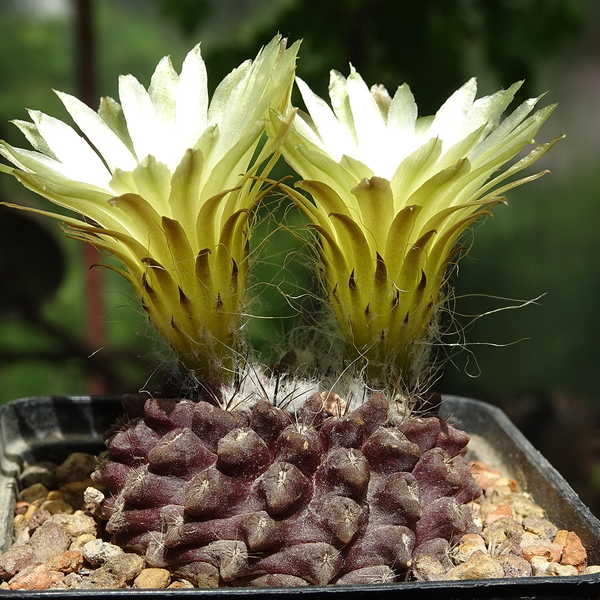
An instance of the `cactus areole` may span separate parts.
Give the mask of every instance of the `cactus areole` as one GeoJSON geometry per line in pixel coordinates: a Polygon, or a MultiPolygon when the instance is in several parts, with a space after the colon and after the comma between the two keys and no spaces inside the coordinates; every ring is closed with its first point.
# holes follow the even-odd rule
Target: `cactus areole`
{"type": "Polygon", "coordinates": [[[439,321],[449,270],[460,254],[459,239],[467,227],[502,201],[504,191],[544,174],[506,181],[542,156],[559,138],[537,146],[504,169],[532,140],[554,107],[532,111],[538,99],[528,100],[502,119],[520,83],[478,100],[474,78],[454,93],[433,117],[420,117],[408,85],[401,85],[392,97],[381,85],[369,89],[354,68],[348,77],[331,72],[330,105],[297,80],[307,113],[291,105],[297,49],[278,36],[251,60],[234,69],[208,97],[206,69],[198,46],[188,54],[178,75],[167,57],[159,63],[147,90],[131,75],[119,79],[120,103],[105,97],[96,113],[68,94],[57,93],[85,138],[68,125],[38,111],[29,111],[33,122],[15,121],[35,150],[21,149],[0,141],[0,152],[12,165],[0,169],[74,216],[17,206],[61,220],[68,235],[95,245],[118,261],[105,264],[129,280],[150,323],[160,332],[176,356],[179,372],[160,392],[123,397],[124,419],[107,434],[107,454],[93,476],[106,490],[101,512],[115,544],[145,555],[149,565],[168,568],[198,586],[288,586],[393,582],[416,577],[410,567],[421,556],[444,557],[463,534],[477,531],[467,504],[482,494],[464,458],[469,436],[437,418],[435,395],[430,392],[431,348],[441,342],[439,321]],[[307,218],[315,257],[315,275],[330,315],[323,326],[341,349],[334,362],[321,357],[307,379],[285,371],[283,359],[276,369],[259,366],[244,335],[249,264],[249,219],[257,204],[278,187],[307,218]],[[303,178],[294,186],[267,179],[280,156],[303,178]]]}

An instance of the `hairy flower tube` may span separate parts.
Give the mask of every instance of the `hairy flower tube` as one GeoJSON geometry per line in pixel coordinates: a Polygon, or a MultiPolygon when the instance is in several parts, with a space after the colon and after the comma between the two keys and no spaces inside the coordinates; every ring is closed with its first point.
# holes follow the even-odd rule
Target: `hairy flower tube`
{"type": "MultiPolygon", "coordinates": [[[[296,80],[309,114],[299,112],[281,150],[286,160],[303,178],[296,187],[310,194],[312,203],[305,195],[287,186],[286,191],[307,216],[317,235],[324,286],[345,343],[347,359],[365,373],[370,383],[392,385],[404,393],[417,391],[427,373],[449,266],[457,259],[457,242],[465,229],[503,199],[504,191],[541,176],[543,172],[501,186],[497,185],[539,159],[559,138],[541,145],[503,171],[499,169],[526,147],[555,106],[532,112],[538,99],[529,99],[501,121],[501,117],[521,84],[476,100],[476,81],[472,78],[445,102],[434,116],[418,117],[414,98],[407,84],[400,86],[392,98],[381,84],[369,88],[353,68],[348,78],[332,71],[329,88],[331,107],[301,80],[296,80]]],[[[280,128],[285,117],[272,114],[271,127],[280,128]]]]}
{"type": "Polygon", "coordinates": [[[215,375],[228,380],[235,366],[243,320],[248,263],[248,217],[265,192],[264,181],[278,156],[277,150],[290,125],[284,119],[261,149],[260,145],[270,109],[287,112],[293,83],[297,44],[286,50],[286,42],[278,36],[261,50],[254,61],[246,61],[221,81],[209,102],[206,68],[198,45],[187,56],[178,75],[167,56],[159,62],[147,90],[131,75],[119,78],[119,102],[103,97],[97,113],[69,94],[56,92],[85,138],[67,124],[37,111],[30,111],[32,122],[14,121],[35,150],[20,149],[0,141],[0,151],[16,168],[0,167],[29,188],[59,206],[78,213],[79,219],[43,210],[34,210],[65,222],[68,235],[90,243],[117,258],[122,266],[106,265],[122,274],[132,284],[150,321],[174,349],[184,367],[199,377],[215,375]]]}

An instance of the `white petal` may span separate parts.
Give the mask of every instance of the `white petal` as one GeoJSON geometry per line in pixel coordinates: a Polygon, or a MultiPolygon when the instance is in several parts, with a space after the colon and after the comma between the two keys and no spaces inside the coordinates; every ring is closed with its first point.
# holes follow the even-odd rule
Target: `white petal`
{"type": "Polygon", "coordinates": [[[439,135],[442,140],[448,144],[453,144],[462,136],[466,123],[466,118],[473,104],[477,88],[476,79],[472,78],[449,97],[436,114],[430,130],[430,135],[439,135]]]}
{"type": "Polygon", "coordinates": [[[37,111],[30,111],[30,115],[37,127],[39,133],[46,141],[55,156],[64,166],[74,181],[83,181],[101,187],[107,187],[111,176],[106,166],[84,138],[75,132],[73,128],[59,120],[37,111]]]}
{"type": "Polygon", "coordinates": [[[357,154],[353,149],[354,144],[340,124],[329,105],[322,99],[312,92],[305,82],[297,77],[296,81],[302,97],[314,124],[314,128],[319,137],[322,141],[322,145],[331,156],[338,162],[345,153],[357,154]]]}
{"type": "Polygon", "coordinates": [[[251,65],[251,61],[247,60],[228,74],[219,84],[216,89],[211,100],[208,115],[208,124],[219,124],[223,121],[229,101],[233,92],[243,79],[251,65]]]}
{"type": "Polygon", "coordinates": [[[78,126],[100,153],[112,171],[118,168],[125,170],[133,170],[137,162],[127,147],[99,115],[85,104],[73,96],[57,91],[58,96],[73,119],[78,126]]]}
{"type": "Polygon", "coordinates": [[[119,76],[119,96],[129,132],[136,155],[139,162],[149,155],[155,155],[156,147],[156,135],[157,125],[153,105],[149,94],[133,75],[119,76]]]}
{"type": "Polygon", "coordinates": [[[501,140],[507,136],[527,117],[541,97],[528,99],[513,111],[509,116],[505,118],[493,132],[475,148],[474,152],[470,156],[471,159],[478,157],[488,151],[495,145],[501,142],[501,140]]]}
{"type": "Polygon", "coordinates": [[[405,158],[415,150],[418,144],[415,127],[418,114],[418,109],[413,95],[408,85],[404,84],[397,89],[392,99],[388,113],[387,128],[387,143],[394,155],[396,166],[405,158]]]}
{"type": "Polygon", "coordinates": [[[337,160],[341,159],[342,154],[337,154],[330,149],[326,147],[316,131],[312,118],[306,113],[304,111],[298,110],[293,122],[292,128],[299,135],[329,154],[337,160]]]}
{"type": "Polygon", "coordinates": [[[330,72],[329,91],[333,110],[336,116],[352,145],[356,146],[358,143],[354,126],[354,121],[348,95],[347,82],[345,77],[337,71],[333,70],[330,72]]]}
{"type": "Polygon", "coordinates": [[[199,43],[186,57],[183,63],[177,91],[177,102],[176,111],[178,144],[181,149],[193,148],[202,135],[207,126],[208,96],[206,67],[201,55],[199,43]]]}
{"type": "Polygon", "coordinates": [[[56,158],[44,139],[39,133],[35,124],[30,122],[19,120],[13,120],[12,123],[18,127],[33,147],[35,149],[39,152],[56,160],[56,158]]]}
{"type": "Polygon", "coordinates": [[[154,151],[157,158],[174,169],[181,157],[181,153],[176,145],[176,95],[179,78],[173,67],[169,57],[164,57],[158,64],[152,77],[148,92],[152,102],[156,123],[154,151]]]}
{"type": "Polygon", "coordinates": [[[389,129],[400,135],[404,135],[411,132],[414,133],[415,125],[418,114],[418,108],[409,86],[406,83],[401,86],[399,86],[393,98],[389,108],[387,125],[389,129]]]}
{"type": "Polygon", "coordinates": [[[53,177],[68,178],[64,166],[54,158],[49,156],[44,153],[13,147],[0,139],[0,154],[18,168],[26,172],[31,172],[38,173],[45,177],[53,177]]]}
{"type": "MultiPolygon", "coordinates": [[[[54,183],[73,189],[77,188],[78,184],[73,182],[80,182],[81,179],[73,176],[73,172],[62,163],[44,154],[26,149],[15,148],[4,142],[0,142],[0,153],[19,168],[26,172],[38,175],[54,183]]],[[[108,189],[108,186],[102,189],[108,189]]]]}
{"type": "Polygon", "coordinates": [[[469,114],[469,119],[481,125],[487,122],[491,130],[497,126],[502,114],[513,99],[515,94],[521,86],[523,81],[514,84],[506,90],[501,90],[491,95],[479,99],[474,102],[469,114]]]}
{"type": "Polygon", "coordinates": [[[372,161],[378,161],[386,155],[385,143],[386,135],[386,126],[380,111],[367,86],[358,73],[353,70],[347,80],[348,93],[360,154],[357,158],[371,167],[376,174],[380,173],[378,165],[372,161]]]}

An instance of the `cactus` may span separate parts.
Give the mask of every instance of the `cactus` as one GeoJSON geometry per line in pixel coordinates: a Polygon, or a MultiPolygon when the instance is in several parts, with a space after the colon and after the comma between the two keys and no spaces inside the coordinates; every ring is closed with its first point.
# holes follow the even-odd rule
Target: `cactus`
{"type": "Polygon", "coordinates": [[[165,567],[200,586],[289,586],[386,582],[409,577],[412,563],[421,557],[442,557],[461,536],[474,530],[468,503],[482,494],[463,458],[469,437],[431,414],[414,411],[416,405],[428,406],[425,387],[448,270],[461,250],[456,245],[464,229],[504,199],[499,194],[541,174],[496,186],[541,157],[560,138],[541,144],[503,172],[497,172],[527,145],[554,107],[531,113],[537,99],[528,100],[503,121],[499,119],[520,85],[476,101],[474,79],[457,91],[433,118],[417,118],[417,107],[407,86],[401,86],[392,99],[381,85],[369,90],[354,69],[347,79],[333,72],[330,87],[333,110],[299,81],[311,118],[293,108],[290,100],[297,44],[287,50],[279,35],[251,61],[234,70],[217,88],[209,107],[204,63],[197,46],[187,57],[179,76],[167,58],[160,62],[147,92],[131,75],[120,80],[120,103],[104,98],[97,114],[65,93],[58,96],[91,144],[62,122],[32,110],[32,123],[16,122],[36,151],[15,148],[1,141],[0,151],[15,167],[0,167],[45,198],[78,214],[82,219],[42,210],[34,211],[64,221],[68,234],[110,252],[122,265],[108,265],[129,280],[150,320],[175,352],[182,372],[192,376],[195,385],[182,387],[178,378],[160,393],[123,397],[126,419],[107,434],[107,455],[93,477],[108,490],[101,508],[108,532],[121,547],[144,554],[150,566],[165,567]],[[280,153],[304,179],[295,187],[280,185],[309,220],[315,239],[324,296],[329,302],[345,352],[338,368],[354,377],[352,385],[331,389],[321,380],[300,381],[278,371],[270,376],[246,359],[243,335],[248,267],[248,215],[276,183],[266,179],[280,153]]]}
{"type": "Polygon", "coordinates": [[[121,547],[144,554],[150,566],[165,567],[201,586],[234,585],[295,585],[392,581],[407,576],[414,553],[434,539],[452,544],[474,528],[466,503],[482,494],[463,457],[468,437],[434,416],[400,418],[392,413],[388,400],[380,393],[348,413],[337,416],[326,413],[326,394],[313,393],[294,413],[263,399],[229,410],[211,398],[186,399],[130,398],[124,403],[131,413],[128,428],[114,432],[107,441],[107,456],[93,478],[112,492],[102,507],[107,530],[121,547]]]}

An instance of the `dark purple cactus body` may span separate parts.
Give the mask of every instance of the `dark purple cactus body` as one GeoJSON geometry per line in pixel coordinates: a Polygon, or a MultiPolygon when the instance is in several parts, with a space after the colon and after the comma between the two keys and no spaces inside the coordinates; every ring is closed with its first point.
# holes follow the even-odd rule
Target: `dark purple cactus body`
{"type": "Polygon", "coordinates": [[[147,399],[142,416],[140,402],[129,398],[123,404],[135,414],[127,427],[113,433],[107,441],[108,457],[93,476],[109,490],[103,508],[108,530],[124,548],[145,554],[149,564],[169,568],[200,586],[241,584],[265,586],[395,581],[410,572],[414,552],[434,552],[430,547],[453,543],[474,526],[464,504],[482,494],[462,456],[468,437],[434,417],[423,418],[409,417],[394,425],[389,419],[389,402],[380,393],[355,410],[338,417],[325,413],[323,396],[315,393],[295,415],[262,399],[249,408],[232,412],[205,401],[147,399]]]}

